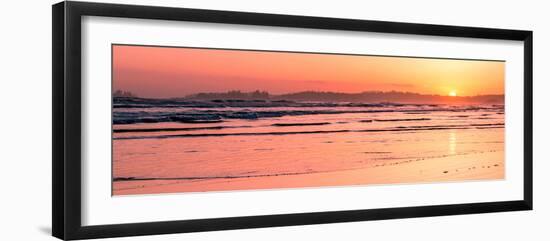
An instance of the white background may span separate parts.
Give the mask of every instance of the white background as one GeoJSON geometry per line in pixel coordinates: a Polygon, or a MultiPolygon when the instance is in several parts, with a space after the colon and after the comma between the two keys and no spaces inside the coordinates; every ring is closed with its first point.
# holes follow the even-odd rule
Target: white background
{"type": "MultiPolygon", "coordinates": [[[[200,8],[279,13],[397,21],[507,28],[530,29],[535,31],[534,75],[535,85],[535,156],[535,211],[379,221],[231,231],[155,236],[155,240],[260,240],[302,239],[331,240],[335,239],[358,240],[371,239],[378,240],[415,239],[432,240],[548,240],[547,226],[550,215],[550,195],[545,187],[550,181],[550,176],[546,173],[550,167],[544,152],[550,117],[546,112],[545,103],[550,103],[550,96],[546,92],[549,88],[550,73],[547,67],[550,41],[550,26],[543,1],[525,1],[509,3],[502,1],[457,1],[453,2],[433,1],[385,1],[374,4],[366,1],[265,1],[225,0],[167,1],[139,1],[145,4],[163,4],[200,8]]],[[[0,240],[53,240],[49,235],[51,228],[51,173],[51,14],[50,5],[53,1],[15,1],[2,5],[1,24],[2,33],[0,48],[2,86],[0,94],[2,107],[0,126],[4,127],[2,134],[1,171],[0,240]]],[[[152,240],[151,236],[118,240],[152,240]]],[[[137,1],[118,1],[129,3],[137,3],[137,1]]]]}

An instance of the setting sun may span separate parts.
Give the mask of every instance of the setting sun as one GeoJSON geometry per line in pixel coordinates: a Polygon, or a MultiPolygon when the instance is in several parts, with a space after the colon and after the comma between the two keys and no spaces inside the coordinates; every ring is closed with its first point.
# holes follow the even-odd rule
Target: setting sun
{"type": "Polygon", "coordinates": [[[494,61],[461,60],[380,56],[333,54],[232,50],[189,48],[180,48],[115,45],[113,49],[113,88],[132,92],[139,97],[158,98],[176,98],[200,92],[224,92],[234,89],[249,92],[259,90],[263,90],[273,94],[283,94],[312,90],[328,92],[357,93],[367,91],[381,91],[388,92],[395,91],[434,95],[457,96],[490,95],[502,95],[504,91],[504,61],[494,61]]]}
{"type": "Polygon", "coordinates": [[[504,85],[505,62],[498,60],[476,60],[327,53],[318,53],[179,47],[112,45],[112,83],[111,128],[111,196],[171,193],[186,193],[301,188],[312,188],[360,185],[381,185],[415,183],[432,183],[504,179],[506,173],[505,156],[505,104],[504,85]]]}

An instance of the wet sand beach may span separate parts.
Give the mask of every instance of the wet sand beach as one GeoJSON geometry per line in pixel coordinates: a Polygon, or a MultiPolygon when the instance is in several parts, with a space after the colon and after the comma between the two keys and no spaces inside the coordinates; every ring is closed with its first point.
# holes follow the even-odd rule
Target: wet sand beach
{"type": "MultiPolygon", "coordinates": [[[[113,195],[217,191],[336,186],[483,180],[504,179],[504,121],[503,106],[480,106],[395,105],[389,106],[337,107],[298,107],[255,108],[247,107],[223,109],[225,115],[240,115],[235,118],[225,118],[216,122],[185,122],[163,121],[163,108],[118,108],[115,116],[127,118],[135,113],[145,113],[149,118],[154,117],[161,121],[145,121],[141,123],[120,123],[114,125],[113,140],[113,195]],[[251,113],[266,115],[267,111],[276,117],[254,117],[251,113]]],[[[203,117],[221,110],[213,108],[188,108],[177,110],[188,115],[203,117]]]]}

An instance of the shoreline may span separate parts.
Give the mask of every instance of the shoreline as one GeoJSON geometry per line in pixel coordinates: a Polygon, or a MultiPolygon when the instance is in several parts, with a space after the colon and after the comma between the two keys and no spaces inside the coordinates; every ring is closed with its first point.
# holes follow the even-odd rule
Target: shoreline
{"type": "Polygon", "coordinates": [[[504,151],[499,151],[487,152],[419,160],[409,160],[393,164],[388,161],[385,165],[373,166],[351,170],[290,175],[203,179],[171,180],[139,180],[117,181],[113,182],[113,196],[145,194],[176,193],[189,193],[219,191],[243,191],[268,190],[294,188],[313,188],[374,185],[435,183],[453,181],[496,180],[505,178],[504,165],[504,151]]]}

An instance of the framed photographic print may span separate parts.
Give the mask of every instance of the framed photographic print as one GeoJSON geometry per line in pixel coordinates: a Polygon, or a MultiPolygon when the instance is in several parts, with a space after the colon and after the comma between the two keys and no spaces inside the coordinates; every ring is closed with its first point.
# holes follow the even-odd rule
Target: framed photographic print
{"type": "Polygon", "coordinates": [[[67,1],[53,5],[53,235],[62,239],[78,239],[235,229],[525,210],[532,210],[532,32],[528,31],[238,12],[67,1]]]}

